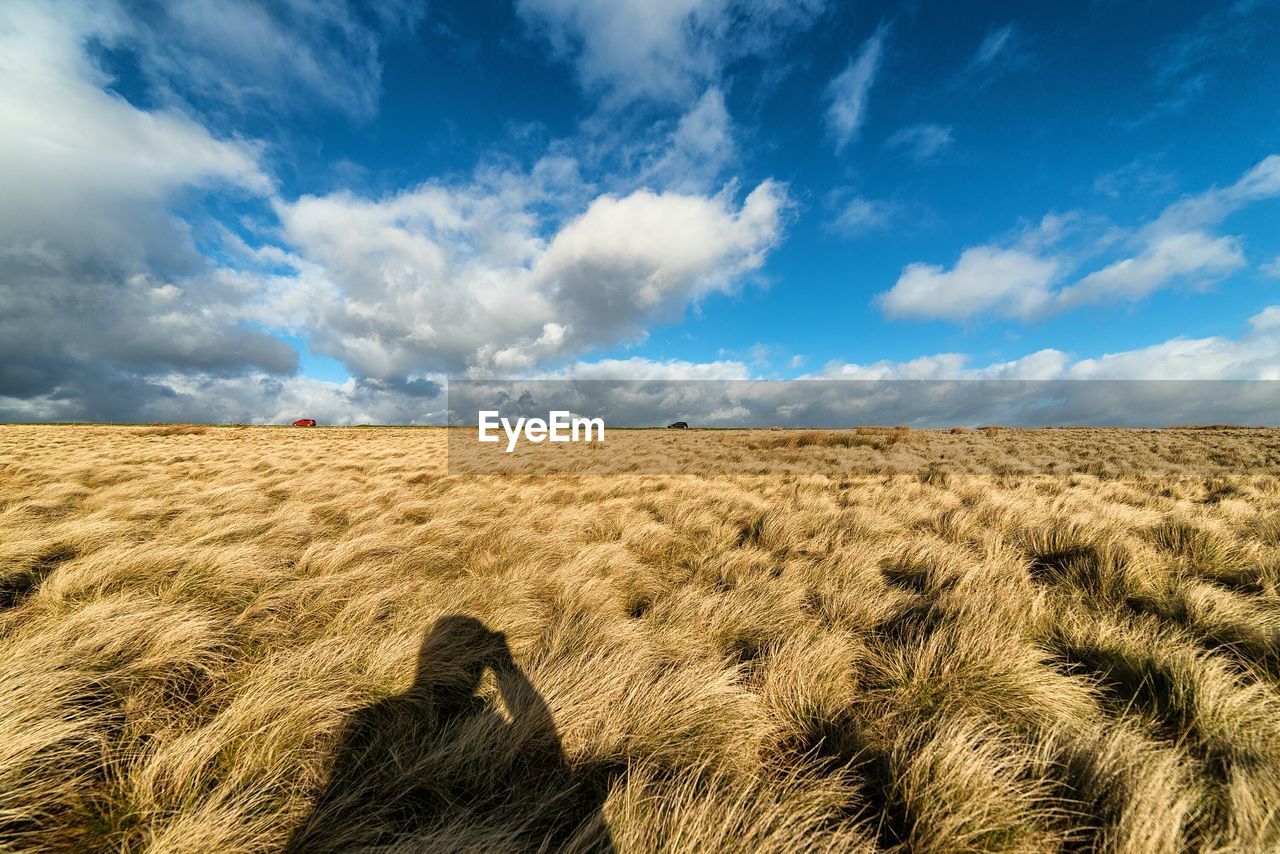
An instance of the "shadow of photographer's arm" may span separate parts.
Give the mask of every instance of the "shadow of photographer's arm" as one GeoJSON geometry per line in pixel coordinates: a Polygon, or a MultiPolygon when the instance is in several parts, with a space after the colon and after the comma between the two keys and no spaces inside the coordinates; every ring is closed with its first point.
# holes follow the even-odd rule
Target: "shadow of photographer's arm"
{"type": "Polygon", "coordinates": [[[494,669],[500,695],[514,722],[531,735],[554,740],[558,746],[558,738],[551,713],[545,701],[513,658],[504,634],[496,633],[500,649],[495,662],[494,669]]]}

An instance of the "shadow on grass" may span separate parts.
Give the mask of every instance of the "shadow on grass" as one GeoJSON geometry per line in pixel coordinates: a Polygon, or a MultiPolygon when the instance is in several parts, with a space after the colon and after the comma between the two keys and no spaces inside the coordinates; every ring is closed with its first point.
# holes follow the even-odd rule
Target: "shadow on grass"
{"type": "Polygon", "coordinates": [[[505,850],[611,852],[615,848],[601,809],[610,782],[607,774],[569,765],[547,704],[513,660],[504,635],[467,616],[442,617],[423,639],[415,682],[406,692],[380,701],[356,713],[345,727],[326,787],[285,848],[292,852],[332,851],[386,847],[409,850],[505,850]],[[506,714],[477,695],[487,670],[492,671],[506,714]]]}

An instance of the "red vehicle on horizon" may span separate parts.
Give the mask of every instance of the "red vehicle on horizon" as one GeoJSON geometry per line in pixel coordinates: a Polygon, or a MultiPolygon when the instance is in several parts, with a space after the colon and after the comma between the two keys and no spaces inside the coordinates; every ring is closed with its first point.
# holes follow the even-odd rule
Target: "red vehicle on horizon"
{"type": "Polygon", "coordinates": [[[317,422],[313,419],[300,419],[293,422],[291,426],[300,427],[313,427],[317,426],[317,422]]]}

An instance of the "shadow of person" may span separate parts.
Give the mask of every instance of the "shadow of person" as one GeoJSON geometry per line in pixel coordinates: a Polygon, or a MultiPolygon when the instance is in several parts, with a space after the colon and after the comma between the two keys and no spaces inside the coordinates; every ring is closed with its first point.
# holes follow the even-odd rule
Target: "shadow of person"
{"type": "Polygon", "coordinates": [[[286,846],[286,851],[303,852],[382,848],[402,850],[506,850],[612,852],[613,841],[600,809],[609,788],[606,776],[569,765],[547,705],[512,658],[504,635],[467,616],[442,617],[423,639],[414,684],[404,693],[379,701],[356,713],[344,728],[327,785],[286,846]],[[486,670],[492,670],[506,715],[478,695],[486,670]]]}

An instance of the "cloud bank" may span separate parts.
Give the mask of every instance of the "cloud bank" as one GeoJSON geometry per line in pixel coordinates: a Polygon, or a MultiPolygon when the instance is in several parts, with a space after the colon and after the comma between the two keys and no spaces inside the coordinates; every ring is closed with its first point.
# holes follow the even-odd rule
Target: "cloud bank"
{"type": "Polygon", "coordinates": [[[275,420],[303,408],[329,420],[417,422],[430,416],[443,374],[528,372],[599,347],[642,339],[652,323],[676,320],[701,298],[741,288],[780,239],[790,204],[785,186],[766,179],[745,193],[732,183],[714,192],[679,184],[694,159],[723,159],[732,145],[722,98],[713,89],[696,102],[654,162],[656,188],[601,193],[581,185],[573,159],[549,155],[529,171],[482,169],[471,182],[431,183],[380,198],[345,192],[291,199],[280,196],[259,142],[218,134],[186,108],[187,100],[214,96],[236,106],[327,83],[318,69],[350,78],[333,106],[361,114],[378,86],[374,24],[343,3],[262,9],[194,2],[167,5],[146,21],[124,16],[114,4],[53,6],[15,1],[0,12],[0,121],[0,236],[0,419],[275,420]],[[144,71],[172,82],[174,96],[145,109],[113,93],[96,46],[127,43],[145,52],[144,71]],[[288,336],[343,364],[352,379],[328,383],[298,375],[299,353],[288,336]],[[254,206],[275,222],[248,232],[225,225],[207,207],[208,200],[254,206]],[[260,80],[262,92],[206,91],[200,79],[238,88],[242,73],[260,80]],[[240,68],[210,73],[209,63],[240,68]],[[240,27],[255,39],[235,39],[240,27]]]}

